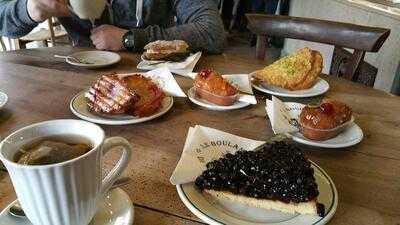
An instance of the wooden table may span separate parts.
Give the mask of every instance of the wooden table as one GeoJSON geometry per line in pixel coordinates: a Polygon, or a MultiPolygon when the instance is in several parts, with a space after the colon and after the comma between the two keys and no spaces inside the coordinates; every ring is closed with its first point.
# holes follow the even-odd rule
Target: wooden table
{"type": "MultiPolygon", "coordinates": [[[[331,224],[400,224],[400,98],[386,93],[336,78],[326,77],[331,86],[330,91],[325,95],[342,100],[351,106],[356,116],[356,121],[364,132],[364,139],[359,145],[346,149],[333,150],[304,147],[309,158],[326,170],[336,184],[339,195],[339,205],[331,224]]],[[[273,135],[265,111],[265,97],[258,95],[259,105],[228,112],[207,111],[192,104],[186,99],[177,97],[172,110],[160,118],[141,124],[125,126],[103,126],[108,136],[121,136],[127,138],[134,147],[133,157],[125,174],[136,181],[124,188],[134,202],[136,211],[135,224],[201,224],[200,220],[185,208],[177,194],[175,187],[169,183],[169,178],[180,156],[189,127],[197,124],[211,127],[252,139],[265,140],[273,135]]],[[[48,49],[24,50],[0,54],[0,90],[7,93],[9,97],[9,103],[0,113],[0,136],[4,137],[17,129],[39,121],[64,118],[76,118],[69,110],[70,99],[78,92],[90,85],[101,74],[114,71],[123,72],[135,72],[139,57],[135,54],[121,53],[123,59],[117,66],[102,70],[87,70],[69,66],[61,60],[52,58],[52,54],[67,54],[80,50],[67,47],[46,48],[48,49]]],[[[263,67],[264,62],[240,56],[229,50],[223,55],[207,56],[201,59],[197,68],[214,68],[223,73],[247,73],[263,67]]],[[[0,210],[16,198],[7,173],[0,171],[0,210]]],[[[191,79],[176,76],[179,83],[186,92],[191,86],[191,79]]],[[[109,164],[117,155],[110,155],[105,164],[109,164]]]]}

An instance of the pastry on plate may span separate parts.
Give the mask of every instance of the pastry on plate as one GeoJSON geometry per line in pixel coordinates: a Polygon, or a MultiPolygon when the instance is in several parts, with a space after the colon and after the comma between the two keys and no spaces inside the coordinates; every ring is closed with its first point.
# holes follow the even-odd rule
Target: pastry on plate
{"type": "Polygon", "coordinates": [[[89,110],[99,113],[111,115],[116,114],[127,114],[140,117],[148,116],[152,114],[160,108],[162,101],[165,96],[163,90],[154,83],[151,79],[147,78],[140,74],[134,74],[127,76],[120,76],[116,74],[109,75],[103,75],[96,81],[85,95],[88,100],[88,104],[89,110]]]}
{"type": "Polygon", "coordinates": [[[297,50],[293,53],[289,55],[278,60],[277,61],[261,70],[255,72],[254,77],[259,80],[269,85],[277,86],[285,89],[292,90],[301,90],[310,88],[315,82],[321,73],[323,65],[323,60],[322,56],[319,52],[306,47],[297,50]]]}
{"type": "Polygon", "coordinates": [[[236,87],[235,87],[226,80],[217,72],[213,70],[209,69],[205,69],[197,74],[194,80],[194,85],[196,93],[199,97],[208,101],[215,104],[219,105],[228,106],[233,104],[236,100],[237,95],[238,91],[236,87]]]}
{"type": "Polygon", "coordinates": [[[293,214],[297,213],[324,216],[324,205],[317,202],[317,198],[319,194],[318,187],[314,177],[314,171],[310,163],[296,146],[280,141],[282,142],[267,143],[258,150],[250,151],[239,151],[234,154],[229,153],[217,160],[210,162],[206,165],[207,169],[195,180],[195,185],[206,194],[213,196],[213,197],[223,199],[253,207],[276,210],[293,214]]]}
{"type": "Polygon", "coordinates": [[[339,101],[327,98],[324,98],[319,105],[315,106],[305,106],[302,110],[299,117],[299,122],[301,127],[301,131],[304,137],[313,140],[324,140],[332,138],[336,136],[345,129],[347,124],[351,121],[352,117],[352,111],[350,107],[344,103],[339,101]]]}
{"type": "Polygon", "coordinates": [[[188,57],[190,53],[188,49],[190,47],[189,46],[185,41],[181,40],[165,41],[167,40],[160,40],[149,43],[143,48],[146,50],[143,54],[144,59],[149,60],[153,60],[176,61],[181,61],[187,57],[188,57]]]}

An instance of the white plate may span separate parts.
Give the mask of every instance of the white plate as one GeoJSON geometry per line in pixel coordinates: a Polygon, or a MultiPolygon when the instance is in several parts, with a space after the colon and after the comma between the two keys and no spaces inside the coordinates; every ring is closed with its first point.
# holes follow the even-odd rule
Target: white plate
{"type": "MultiPolygon", "coordinates": [[[[133,204],[127,193],[125,193],[121,188],[116,188],[108,193],[103,202],[99,202],[99,206],[98,210],[89,225],[131,225],[134,220],[134,209],[133,204]]],[[[15,201],[8,206],[0,213],[0,225],[32,225],[28,219],[23,219],[12,216],[8,213],[9,208],[13,205],[15,201]]]]}
{"type": "Polygon", "coordinates": [[[223,106],[217,105],[213,103],[207,101],[207,100],[199,98],[196,94],[194,89],[193,87],[189,89],[188,94],[188,98],[194,103],[205,108],[216,111],[225,111],[238,109],[246,107],[251,104],[250,103],[237,101],[232,105],[228,106],[223,106]]]}
{"type": "Polygon", "coordinates": [[[100,68],[112,65],[118,63],[121,59],[120,55],[116,53],[112,52],[104,51],[80,51],[82,52],[77,52],[70,55],[71,56],[83,61],[88,62],[91,64],[82,63],[78,63],[68,58],[67,57],[66,62],[72,65],[83,67],[90,69],[93,69],[100,68]]]}
{"type": "Polygon", "coordinates": [[[321,141],[317,141],[311,140],[306,138],[299,132],[293,134],[289,134],[287,135],[291,136],[294,141],[307,145],[318,147],[329,148],[343,148],[352,146],[358,144],[363,138],[363,133],[361,129],[357,124],[353,122],[352,124],[349,124],[347,128],[337,136],[333,138],[327,140],[321,141]]]}
{"type": "Polygon", "coordinates": [[[8,97],[5,93],[1,92],[0,93],[0,109],[4,107],[8,100],[8,97]]]}
{"type": "Polygon", "coordinates": [[[123,125],[140,123],[154,119],[161,116],[170,110],[173,104],[173,97],[168,96],[163,99],[160,109],[152,115],[145,117],[136,117],[129,115],[102,115],[91,112],[88,109],[87,102],[88,102],[84,95],[86,91],[82,91],[73,97],[70,103],[70,108],[73,113],[78,117],[85,120],[95,123],[109,125],[123,125]]]}
{"type": "MultiPolygon", "coordinates": [[[[316,82],[315,83],[311,88],[303,90],[292,91],[278,87],[270,85],[264,84],[258,83],[260,82],[255,82],[255,79],[251,79],[252,85],[256,90],[269,94],[277,96],[288,97],[310,97],[317,96],[323,94],[329,90],[329,83],[321,78],[317,78],[316,82]]],[[[251,75],[251,77],[254,72],[249,75],[251,75]]]]}
{"type": "Polygon", "coordinates": [[[317,216],[294,214],[288,214],[272,210],[266,210],[252,207],[224,200],[224,201],[206,196],[192,183],[185,184],[176,186],[179,196],[187,208],[194,214],[206,223],[213,225],[229,224],[230,225],[307,225],[312,224],[319,225],[326,224],[333,216],[336,210],[338,202],[338,196],[336,188],[330,177],[319,166],[312,162],[312,166],[314,169],[315,176],[319,191],[318,202],[324,204],[325,208],[325,214],[322,218],[317,216]]]}

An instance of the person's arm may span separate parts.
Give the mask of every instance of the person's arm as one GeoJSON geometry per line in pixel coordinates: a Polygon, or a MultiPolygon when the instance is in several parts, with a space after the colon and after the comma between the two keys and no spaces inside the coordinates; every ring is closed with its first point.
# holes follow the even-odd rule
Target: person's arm
{"type": "Polygon", "coordinates": [[[217,8],[217,3],[213,0],[173,0],[173,9],[175,10],[177,18],[177,26],[169,28],[162,28],[156,25],[150,26],[143,29],[132,29],[135,50],[142,50],[145,44],[149,42],[162,39],[165,40],[181,39],[186,41],[193,50],[204,50],[211,53],[222,53],[224,46],[226,37],[223,24],[217,8]]]}
{"type": "Polygon", "coordinates": [[[54,16],[58,17],[63,16],[69,16],[70,12],[67,6],[67,0],[0,0],[0,35],[14,38],[19,37],[25,35],[38,25],[38,22],[42,22],[51,17],[54,16]]]}
{"type": "Polygon", "coordinates": [[[31,19],[28,13],[27,8],[27,0],[0,0],[0,36],[5,36],[14,38],[19,37],[25,35],[31,31],[35,27],[38,23],[31,19]]]}

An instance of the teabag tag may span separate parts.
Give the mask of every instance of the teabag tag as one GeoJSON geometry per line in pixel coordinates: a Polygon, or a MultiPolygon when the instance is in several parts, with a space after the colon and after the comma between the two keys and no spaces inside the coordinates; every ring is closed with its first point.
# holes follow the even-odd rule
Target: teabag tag
{"type": "Polygon", "coordinates": [[[290,102],[286,103],[273,96],[272,95],[272,100],[266,100],[266,110],[271,123],[272,128],[275,134],[283,134],[287,133],[298,132],[299,130],[298,118],[304,105],[300,103],[294,103],[290,102]]]}
{"type": "Polygon", "coordinates": [[[246,151],[252,151],[266,142],[258,141],[241,137],[214,129],[201,126],[195,126],[194,128],[190,128],[188,134],[181,157],[169,181],[174,185],[192,182],[206,169],[206,164],[211,161],[219,159],[228,153],[234,153],[241,150],[246,151]]]}

